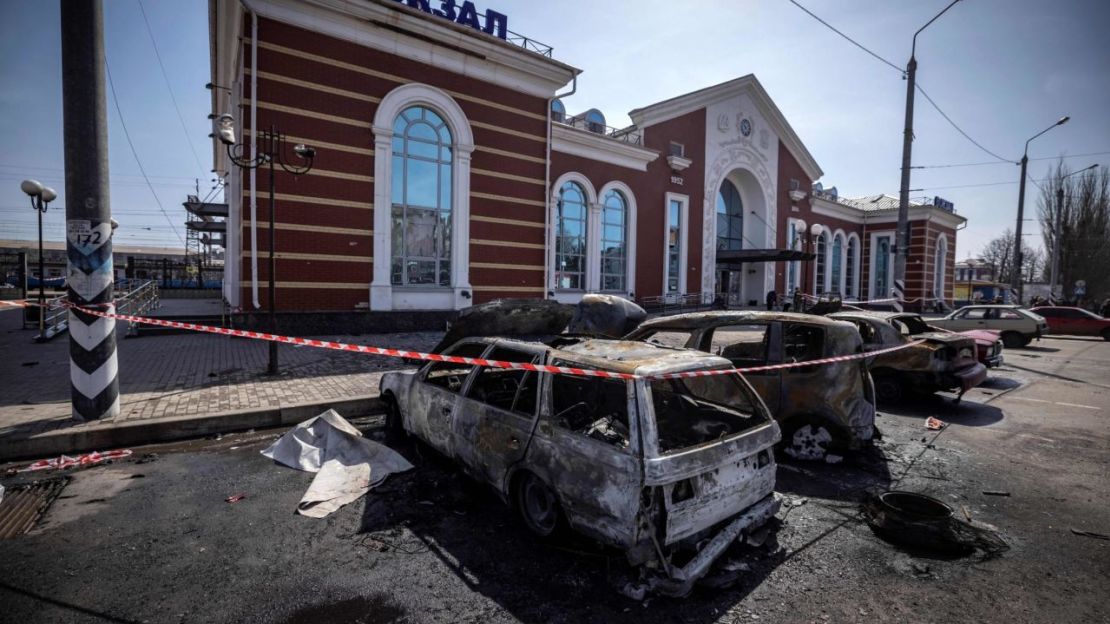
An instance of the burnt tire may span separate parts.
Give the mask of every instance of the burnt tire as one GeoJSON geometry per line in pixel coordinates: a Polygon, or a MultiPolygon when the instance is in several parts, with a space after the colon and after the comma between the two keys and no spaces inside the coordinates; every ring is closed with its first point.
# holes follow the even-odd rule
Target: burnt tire
{"type": "Polygon", "coordinates": [[[1104,329],[1101,333],[1102,338],[1106,341],[1110,341],[1110,328],[1106,328],[1108,329],[1104,329]]]}
{"type": "Polygon", "coordinates": [[[382,394],[382,400],[385,405],[385,423],[384,428],[387,442],[392,443],[403,441],[407,436],[403,423],[400,407],[395,397],[391,393],[382,394]]]}
{"type": "Polygon", "coordinates": [[[539,477],[525,470],[515,480],[513,496],[516,509],[526,527],[537,536],[543,538],[550,538],[562,532],[565,522],[562,510],[555,491],[539,477]]]}
{"type": "Polygon", "coordinates": [[[904,383],[893,374],[873,374],[873,379],[876,399],[878,403],[887,405],[900,403],[906,398],[907,390],[904,383]]]}
{"type": "Polygon", "coordinates": [[[1001,338],[1005,347],[1008,348],[1018,348],[1026,346],[1030,340],[1018,332],[1006,331],[1001,334],[1001,338]]]}

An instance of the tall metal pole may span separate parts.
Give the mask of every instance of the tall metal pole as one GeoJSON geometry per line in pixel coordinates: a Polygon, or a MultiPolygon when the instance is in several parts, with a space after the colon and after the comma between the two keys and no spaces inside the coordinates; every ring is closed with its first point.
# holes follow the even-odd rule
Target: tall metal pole
{"type": "MultiPolygon", "coordinates": [[[[67,0],[61,3],[62,74],[63,84],[63,125],[66,193],[67,273],[67,294],[71,303],[113,312],[113,271],[110,212],[103,34],[103,12],[101,0],[67,0]]],[[[119,408],[115,322],[71,309],[69,315],[71,390],[72,416],[81,421],[118,416],[119,408]]]]}
{"type": "Polygon", "coordinates": [[[43,216],[43,206],[40,198],[36,203],[36,210],[38,214],[38,248],[39,282],[38,313],[39,339],[44,339],[46,310],[45,309],[45,296],[44,291],[45,279],[43,249],[43,228],[42,224],[43,216]]]}
{"type": "Polygon", "coordinates": [[[1021,305],[1022,299],[1021,293],[1022,283],[1022,238],[1024,201],[1028,155],[1024,153],[1021,162],[1021,178],[1019,186],[1019,195],[1014,247],[1013,261],[1011,279],[1011,288],[1017,299],[1014,303],[1021,305]]]}
{"type": "MultiPolygon", "coordinates": [[[[269,170],[269,240],[268,261],[269,266],[268,287],[269,328],[270,332],[276,334],[278,329],[275,308],[276,304],[275,253],[275,194],[274,161],[277,154],[278,142],[275,129],[272,125],[269,130],[268,166],[269,170]]],[[[278,354],[278,342],[269,341],[269,354],[268,375],[277,375],[279,371],[278,354]]]]}

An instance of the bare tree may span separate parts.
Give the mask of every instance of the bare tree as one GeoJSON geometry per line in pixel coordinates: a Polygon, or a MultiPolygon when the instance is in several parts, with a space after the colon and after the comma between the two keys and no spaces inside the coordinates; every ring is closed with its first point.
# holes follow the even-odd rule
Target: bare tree
{"type": "MultiPolygon", "coordinates": [[[[1010,284],[1012,275],[1014,235],[1013,229],[1006,229],[1002,234],[988,242],[980,253],[980,258],[992,268],[993,281],[1010,284]]],[[[1023,281],[1029,282],[1040,276],[1044,263],[1044,257],[1040,250],[1034,250],[1023,240],[1022,252],[1023,264],[1022,271],[1023,281]]]]}
{"type": "Polygon", "coordinates": [[[1070,172],[1061,160],[1042,186],[1042,192],[1038,200],[1039,218],[1043,232],[1046,253],[1050,263],[1057,238],[1056,233],[1058,190],[1063,189],[1063,199],[1059,207],[1060,280],[1066,297],[1073,296],[1075,282],[1083,279],[1087,284],[1086,298],[1096,300],[1110,295],[1110,170],[1105,166],[1065,179],[1070,172]]]}

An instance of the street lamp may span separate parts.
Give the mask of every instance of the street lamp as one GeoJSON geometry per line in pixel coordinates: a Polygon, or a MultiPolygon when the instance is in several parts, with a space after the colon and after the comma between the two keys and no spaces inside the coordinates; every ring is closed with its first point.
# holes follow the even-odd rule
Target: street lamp
{"type": "Polygon", "coordinates": [[[43,223],[43,214],[48,210],[48,204],[56,199],[57,195],[55,191],[35,180],[28,179],[21,182],[21,190],[30,197],[32,206],[37,211],[38,225],[38,243],[39,286],[38,309],[39,335],[36,340],[45,340],[44,330],[45,318],[45,300],[44,287],[45,281],[43,239],[42,229],[43,223]]]}
{"type": "MultiPolygon", "coordinates": [[[[805,253],[809,254],[814,238],[818,237],[824,228],[819,224],[815,223],[809,227],[809,236],[804,236],[805,240],[805,253]]],[[[808,293],[809,262],[812,260],[806,260],[805,267],[801,291],[802,291],[801,306],[797,306],[800,312],[804,312],[805,308],[805,300],[808,293]]]]}
{"type": "Polygon", "coordinates": [[[1022,266],[1022,254],[1021,250],[1024,202],[1028,156],[1027,157],[1029,143],[1050,130],[1066,123],[1070,120],[1070,116],[1064,116],[1051,126],[1036,134],[1026,141],[1023,156],[1020,162],[1021,168],[1021,174],[1019,190],[1019,197],[1013,258],[1014,262],[1011,283],[1011,289],[1017,297],[1016,303],[1020,304],[1022,300],[1021,292],[1022,284],[1021,276],[1022,266]]]}
{"type": "MultiPolygon", "coordinates": [[[[269,129],[258,134],[258,143],[251,158],[244,158],[242,154],[242,145],[237,145],[233,116],[223,113],[217,119],[218,126],[217,135],[219,139],[226,147],[230,162],[243,169],[256,169],[266,165],[269,171],[269,243],[268,258],[269,268],[268,291],[268,319],[270,333],[277,334],[277,324],[275,310],[275,187],[274,168],[275,162],[285,171],[294,175],[303,175],[311,170],[316,152],[314,148],[301,144],[294,145],[292,151],[304,164],[292,164],[287,156],[285,136],[271,125],[269,129]]],[[[268,375],[278,374],[278,343],[270,340],[269,347],[268,375]]]]}
{"type": "Polygon", "coordinates": [[[1062,223],[1061,224],[1064,195],[1064,185],[1063,181],[1072,176],[1097,168],[1099,164],[1095,163],[1085,168],[1060,177],[1057,192],[1057,205],[1053,228],[1053,251],[1050,282],[1050,295],[1053,299],[1058,301],[1056,287],[1059,274],[1060,252],[1060,238],[1062,223]]]}
{"type": "Polygon", "coordinates": [[[906,68],[907,90],[899,204],[895,246],[894,279],[900,293],[904,292],[906,267],[909,243],[908,220],[911,161],[913,134],[913,115],[916,84],[915,80],[917,64],[915,54],[917,36],[960,0],[954,0],[915,33],[912,40],[911,55],[906,68]]]}

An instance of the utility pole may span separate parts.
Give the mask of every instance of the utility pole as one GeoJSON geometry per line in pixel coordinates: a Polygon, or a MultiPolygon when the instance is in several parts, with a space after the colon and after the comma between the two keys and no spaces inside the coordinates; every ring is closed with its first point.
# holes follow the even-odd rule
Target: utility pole
{"type": "MultiPolygon", "coordinates": [[[[915,83],[917,64],[915,56],[917,36],[960,0],[954,0],[915,33],[912,40],[911,55],[906,68],[907,91],[905,117],[899,206],[895,244],[894,281],[894,309],[900,312],[905,293],[905,277],[910,238],[909,234],[908,219],[910,179],[913,133],[913,114],[916,83],[915,83]]],[[[881,298],[889,293],[880,293],[881,298]]]]}
{"type": "MultiPolygon", "coordinates": [[[[93,307],[99,311],[114,312],[113,297],[112,219],[110,214],[103,34],[103,10],[101,0],[65,0],[61,5],[63,103],[67,252],[68,257],[67,288],[68,300],[75,305],[93,307]]],[[[69,316],[72,416],[79,420],[94,420],[117,416],[119,412],[115,320],[90,315],[70,308],[69,316]]]]}
{"type": "Polygon", "coordinates": [[[1066,123],[1070,120],[1070,116],[1064,116],[1054,124],[1038,133],[1026,141],[1021,162],[1021,177],[1019,183],[1019,193],[1013,255],[1013,267],[1011,275],[1011,290],[1016,298],[1013,303],[1020,305],[1022,301],[1022,271],[1023,267],[1022,238],[1022,233],[1024,217],[1024,199],[1027,173],[1028,149],[1030,142],[1052,129],[1066,123]]]}

